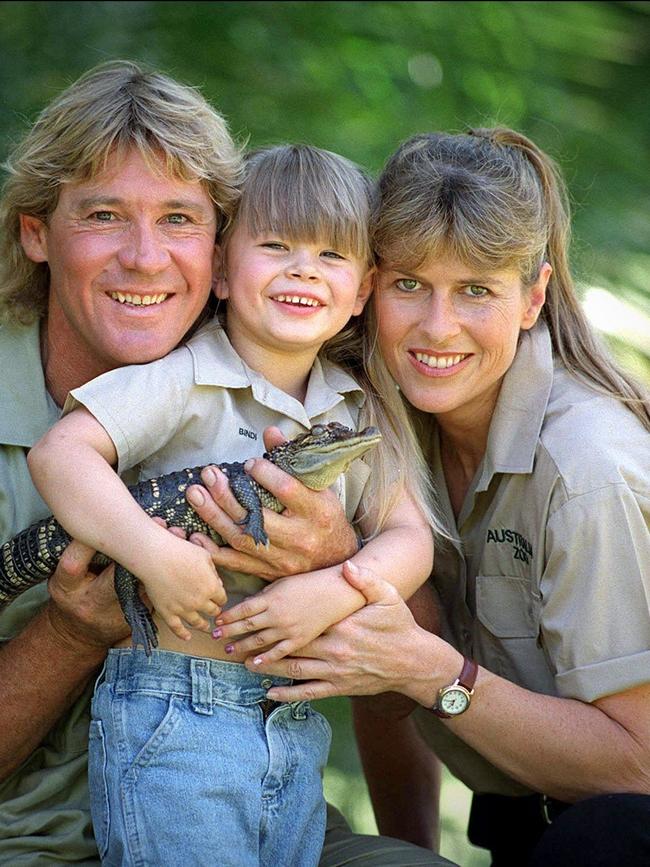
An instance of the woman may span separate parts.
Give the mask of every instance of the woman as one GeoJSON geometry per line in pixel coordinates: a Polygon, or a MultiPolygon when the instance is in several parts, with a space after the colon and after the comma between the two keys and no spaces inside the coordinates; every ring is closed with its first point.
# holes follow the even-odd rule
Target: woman
{"type": "MultiPolygon", "coordinates": [[[[491,850],[494,865],[650,864],[650,546],[649,523],[650,415],[645,395],[606,356],[592,334],[577,301],[567,262],[569,223],[563,185],[550,159],[525,137],[507,129],[487,129],[464,135],[424,134],[407,141],[389,161],[382,175],[373,231],[379,266],[374,302],[379,346],[403,395],[423,416],[422,441],[453,540],[438,544],[432,581],[441,600],[440,636],[422,629],[386,584],[346,566],[343,574],[367,597],[367,606],[312,643],[299,658],[267,664],[262,653],[249,661],[256,670],[302,679],[303,684],[269,690],[269,698],[280,700],[395,691],[417,702],[416,725],[429,746],[474,792],[469,839],[491,850]]],[[[356,710],[367,767],[379,758],[383,726],[373,726],[367,705],[356,710]]],[[[391,780],[384,780],[382,811],[390,813],[391,780]]]]}

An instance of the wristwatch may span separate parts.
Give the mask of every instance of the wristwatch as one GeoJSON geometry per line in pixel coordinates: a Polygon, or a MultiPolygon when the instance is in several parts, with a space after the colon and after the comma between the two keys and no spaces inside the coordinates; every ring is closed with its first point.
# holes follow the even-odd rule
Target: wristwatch
{"type": "Polygon", "coordinates": [[[474,686],[478,672],[478,666],[476,662],[464,656],[464,664],[459,676],[452,684],[442,687],[439,691],[435,703],[430,709],[433,714],[442,718],[450,718],[455,717],[463,713],[469,708],[474,690],[474,686]]]}

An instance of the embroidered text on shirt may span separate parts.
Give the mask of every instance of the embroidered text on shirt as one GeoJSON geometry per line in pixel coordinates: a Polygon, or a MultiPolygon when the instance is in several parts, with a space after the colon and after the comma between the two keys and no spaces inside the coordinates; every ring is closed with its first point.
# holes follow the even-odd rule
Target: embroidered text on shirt
{"type": "Polygon", "coordinates": [[[488,529],[486,543],[507,543],[512,544],[514,555],[514,559],[529,563],[533,556],[533,550],[529,541],[515,530],[509,529],[488,529]]]}

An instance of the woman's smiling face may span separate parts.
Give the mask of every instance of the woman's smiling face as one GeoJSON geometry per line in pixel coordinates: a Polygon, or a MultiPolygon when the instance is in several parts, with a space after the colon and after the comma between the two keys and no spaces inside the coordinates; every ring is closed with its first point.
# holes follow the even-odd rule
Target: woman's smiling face
{"type": "Polygon", "coordinates": [[[390,371],[407,399],[418,409],[435,414],[443,425],[446,419],[452,424],[470,422],[478,426],[489,425],[502,379],[514,359],[520,331],[534,326],[544,301],[546,285],[552,269],[545,262],[533,287],[522,288],[520,275],[514,270],[480,272],[451,257],[434,259],[413,271],[383,264],[378,270],[374,300],[378,321],[380,347],[390,371]]]}

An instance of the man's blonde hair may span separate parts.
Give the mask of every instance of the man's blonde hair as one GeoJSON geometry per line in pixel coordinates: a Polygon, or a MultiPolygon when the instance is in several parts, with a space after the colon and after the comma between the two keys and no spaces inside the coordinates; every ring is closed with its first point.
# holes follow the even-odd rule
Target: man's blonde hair
{"type": "Polygon", "coordinates": [[[49,270],[47,263],[34,263],[25,255],[20,240],[20,213],[36,217],[46,223],[56,208],[62,184],[90,180],[102,172],[111,156],[136,147],[150,166],[157,167],[162,156],[164,169],[171,177],[204,183],[217,211],[219,233],[228,224],[238,199],[242,163],[241,148],[233,141],[224,118],[193,88],[179,83],[161,72],[147,71],[131,61],[118,60],[101,64],[85,73],[45,107],[30,130],[5,163],[7,175],[0,204],[0,318],[27,324],[44,315],[47,309],[49,270]]]}

